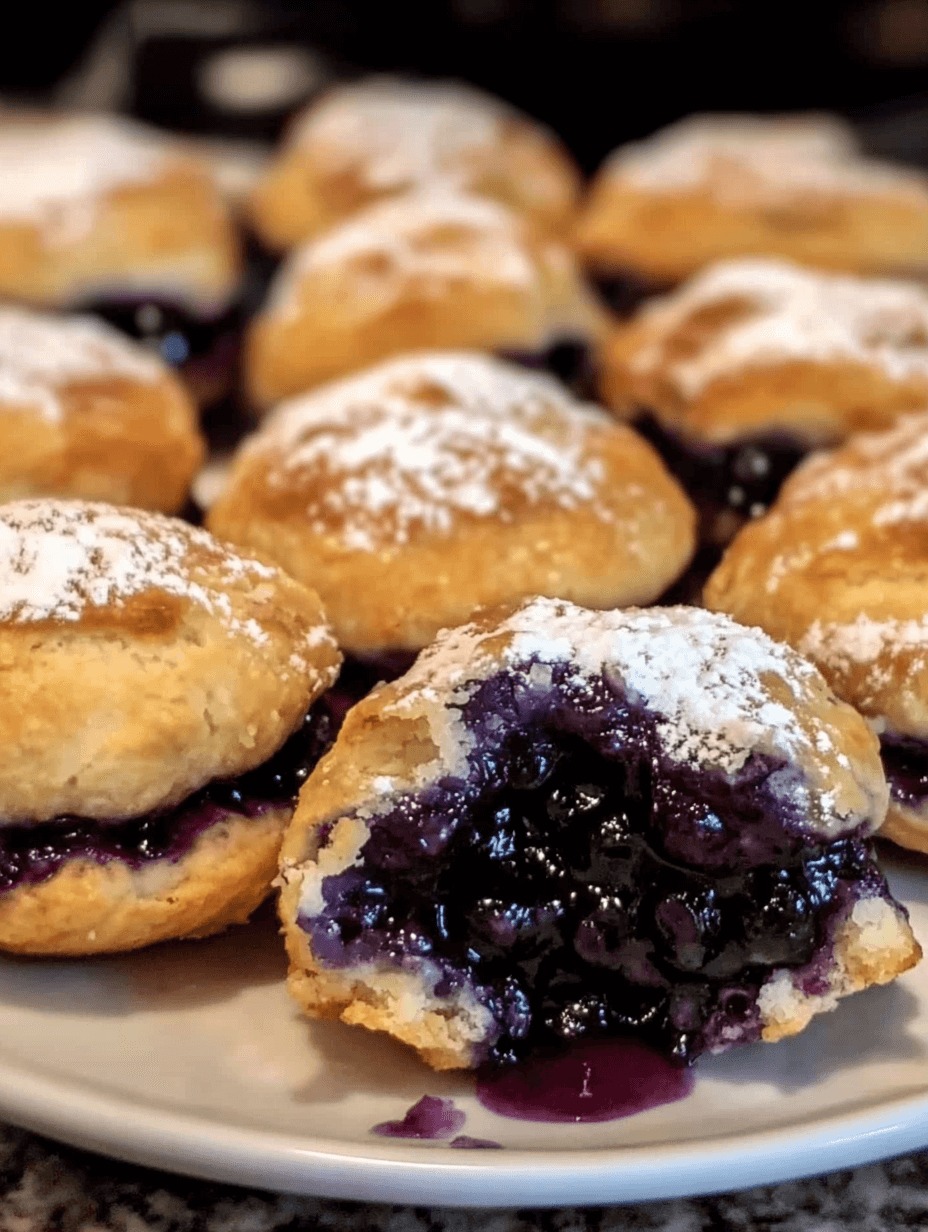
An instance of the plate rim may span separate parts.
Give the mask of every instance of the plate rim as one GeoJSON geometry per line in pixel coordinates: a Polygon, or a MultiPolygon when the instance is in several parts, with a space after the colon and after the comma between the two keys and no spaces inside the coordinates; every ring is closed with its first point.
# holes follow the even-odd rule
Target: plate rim
{"type": "Polygon", "coordinates": [[[870,1112],[848,1112],[812,1121],[799,1130],[793,1125],[715,1137],[690,1143],[556,1151],[511,1149],[466,1154],[441,1146],[377,1142],[358,1146],[349,1142],[221,1125],[212,1119],[139,1105],[128,1098],[89,1091],[79,1082],[42,1077],[0,1059],[0,1115],[13,1124],[75,1147],[134,1164],[204,1180],[309,1197],[456,1208],[570,1207],[659,1201],[741,1190],[863,1165],[928,1146],[928,1091],[884,1101],[870,1112]]]}

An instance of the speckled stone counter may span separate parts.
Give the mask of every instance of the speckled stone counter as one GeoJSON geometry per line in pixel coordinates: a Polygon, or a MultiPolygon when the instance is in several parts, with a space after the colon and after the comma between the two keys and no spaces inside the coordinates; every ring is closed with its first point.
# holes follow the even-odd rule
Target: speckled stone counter
{"type": "Polygon", "coordinates": [[[371,1206],[274,1195],[199,1182],[128,1166],[53,1144],[17,1130],[0,1127],[0,1232],[317,1232],[532,1232],[793,1232],[897,1232],[928,1229],[928,1153],[815,1179],[710,1198],[585,1210],[493,1212],[371,1206]]]}

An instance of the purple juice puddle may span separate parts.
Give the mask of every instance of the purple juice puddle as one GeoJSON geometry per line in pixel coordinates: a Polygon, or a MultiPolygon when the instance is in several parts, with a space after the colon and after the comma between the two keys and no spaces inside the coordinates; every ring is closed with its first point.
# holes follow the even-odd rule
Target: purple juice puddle
{"type": "Polygon", "coordinates": [[[451,1138],[463,1128],[467,1115],[455,1106],[453,1100],[426,1095],[408,1109],[401,1120],[386,1121],[373,1126],[371,1132],[379,1136],[386,1137],[425,1140],[441,1140],[451,1138]]]}
{"type": "Polygon", "coordinates": [[[674,1064],[651,1048],[633,1039],[593,1039],[579,1041],[561,1052],[535,1054],[513,1066],[487,1069],[478,1074],[477,1098],[484,1107],[497,1115],[523,1120],[564,1123],[594,1123],[623,1118],[685,1098],[694,1088],[694,1071],[674,1064]]]}
{"type": "Polygon", "coordinates": [[[478,1138],[467,1135],[459,1135],[452,1140],[449,1144],[450,1148],[463,1149],[503,1149],[502,1144],[494,1140],[478,1138]]]}

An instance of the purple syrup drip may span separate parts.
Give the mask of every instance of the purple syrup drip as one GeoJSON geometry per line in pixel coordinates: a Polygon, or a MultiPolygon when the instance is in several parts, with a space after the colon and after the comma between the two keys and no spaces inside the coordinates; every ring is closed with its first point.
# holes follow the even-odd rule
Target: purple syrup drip
{"type": "Polygon", "coordinates": [[[401,1120],[383,1122],[373,1126],[371,1132],[379,1136],[386,1137],[425,1140],[444,1140],[454,1136],[463,1128],[467,1115],[455,1106],[453,1100],[425,1095],[408,1109],[401,1120]]]}
{"type": "Polygon", "coordinates": [[[481,1104],[496,1115],[524,1120],[565,1123],[590,1123],[619,1119],[685,1098],[694,1088],[693,1070],[679,1067],[639,1041],[626,1039],[583,1040],[556,1054],[537,1054],[509,1068],[483,1070],[478,1077],[477,1096],[481,1104]]]}
{"type": "Polygon", "coordinates": [[[452,1140],[449,1144],[450,1148],[463,1149],[503,1149],[502,1144],[494,1140],[478,1138],[465,1135],[459,1135],[452,1140]]]}
{"type": "Polygon", "coordinates": [[[917,808],[922,806],[928,798],[928,744],[911,738],[883,737],[881,741],[881,752],[884,768],[891,790],[892,798],[901,804],[917,808]]]}

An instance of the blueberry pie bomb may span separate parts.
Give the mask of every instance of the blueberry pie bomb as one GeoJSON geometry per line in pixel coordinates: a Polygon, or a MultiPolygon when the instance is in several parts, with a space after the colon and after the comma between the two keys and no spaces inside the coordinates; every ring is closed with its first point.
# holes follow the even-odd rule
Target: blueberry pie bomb
{"type": "Polygon", "coordinates": [[[169,512],[181,509],[204,452],[195,406],[180,381],[158,357],[93,317],[67,318],[14,307],[0,307],[0,502],[27,496],[66,496],[105,500],[169,512]]]}
{"type": "Polygon", "coordinates": [[[883,834],[904,846],[928,853],[928,413],[910,417],[888,432],[860,435],[835,452],[810,459],[791,477],[770,513],[740,533],[709,582],[705,599],[710,606],[764,627],[773,636],[788,642],[817,664],[835,692],[864,714],[880,737],[884,765],[892,794],[883,834]]]}
{"type": "Polygon", "coordinates": [[[694,518],[690,503],[648,443],[598,409],[576,401],[553,379],[478,353],[430,352],[401,357],[282,405],[241,449],[224,491],[208,513],[208,527],[222,538],[258,551],[319,591],[341,648],[350,656],[340,685],[363,695],[376,680],[398,675],[443,626],[462,623],[480,605],[514,602],[542,592],[600,607],[653,602],[684,569],[694,548],[694,518]]]}
{"type": "Polygon", "coordinates": [[[277,274],[264,309],[253,322],[246,343],[246,375],[253,402],[264,409],[282,398],[402,352],[424,348],[471,348],[500,353],[532,367],[547,368],[581,393],[589,392],[593,348],[607,324],[604,311],[584,284],[569,250],[499,203],[441,188],[374,205],[296,250],[277,274]]]}
{"type": "Polygon", "coordinates": [[[158,514],[81,501],[33,500],[0,506],[0,651],[6,694],[0,736],[6,751],[0,781],[0,948],[28,955],[76,955],[127,950],[165,939],[207,935],[246,918],[269,893],[284,829],[292,816],[298,789],[326,745],[328,719],[317,702],[337,673],[339,658],[316,595],[272,566],[239,555],[200,530],[158,514]]]}
{"type": "Polygon", "coordinates": [[[222,193],[204,164],[177,142],[157,132],[114,117],[92,116],[49,117],[15,116],[0,123],[0,297],[41,307],[77,308],[101,315],[129,335],[144,341],[185,374],[198,400],[205,402],[225,389],[238,323],[234,304],[240,276],[239,245],[222,193]]]}
{"type": "Polygon", "coordinates": [[[256,232],[270,249],[280,251],[313,237],[367,205],[439,182],[502,202],[550,230],[563,230],[572,218],[579,197],[580,177],[564,148],[550,132],[497,99],[470,86],[450,81],[419,81],[377,76],[334,88],[295,119],[277,156],[251,195],[251,216],[256,232]]]}
{"type": "Polygon", "coordinates": [[[620,415],[633,418],[701,506],[704,539],[723,545],[744,521],[766,510],[784,479],[806,452],[838,443],[855,431],[888,427],[906,413],[928,406],[928,290],[917,284],[814,272],[786,262],[755,258],[721,263],[703,272],[680,289],[642,308],[631,321],[617,328],[603,350],[603,399],[620,415]]]}
{"type": "Polygon", "coordinates": [[[836,118],[813,114],[792,116],[693,115],[644,141],[619,148],[600,170],[576,229],[576,246],[609,300],[618,310],[628,310],[647,295],[675,285],[716,260],[765,253],[823,269],[855,273],[923,276],[928,270],[928,176],[922,171],[875,161],[861,154],[851,129],[836,118]]]}
{"type": "Polygon", "coordinates": [[[894,901],[874,860],[869,837],[883,820],[888,796],[875,738],[859,714],[834,698],[815,668],[762,633],[693,607],[596,612],[536,597],[501,619],[491,614],[442,635],[405,676],[373,693],[350,713],[335,744],[304,787],[283,847],[281,908],[291,965],[290,988],[307,1013],[383,1030],[414,1046],[436,1069],[507,1063],[531,1051],[591,1036],[632,1036],[682,1063],[736,1044],[792,1035],[847,994],[894,979],[921,955],[903,907],[894,901]]]}

